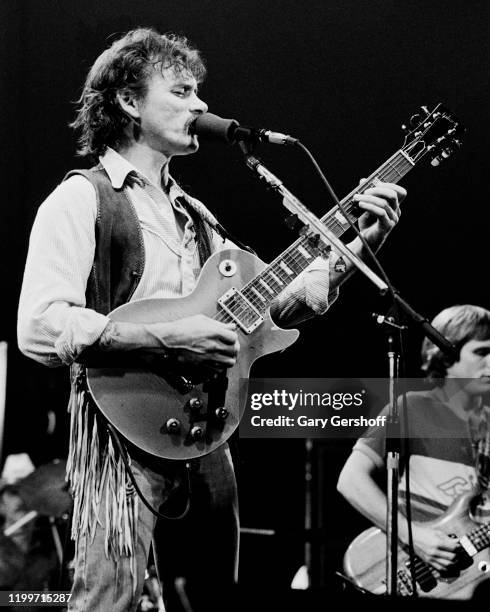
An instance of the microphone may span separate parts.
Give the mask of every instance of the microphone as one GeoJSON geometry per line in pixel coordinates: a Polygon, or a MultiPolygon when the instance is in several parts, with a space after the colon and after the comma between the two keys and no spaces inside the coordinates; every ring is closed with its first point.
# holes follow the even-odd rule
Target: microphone
{"type": "Polygon", "coordinates": [[[235,119],[225,119],[211,113],[204,113],[197,118],[193,123],[191,127],[192,133],[206,140],[223,141],[230,143],[240,141],[257,142],[259,141],[282,145],[292,145],[297,143],[299,140],[288,135],[268,130],[242,126],[235,119]]]}

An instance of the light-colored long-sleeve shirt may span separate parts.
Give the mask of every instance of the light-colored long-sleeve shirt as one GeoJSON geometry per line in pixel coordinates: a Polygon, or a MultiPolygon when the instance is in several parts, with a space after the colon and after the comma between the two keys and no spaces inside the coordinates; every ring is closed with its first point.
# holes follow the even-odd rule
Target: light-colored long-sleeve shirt
{"type": "MultiPolygon", "coordinates": [[[[40,206],[32,229],[18,312],[18,339],[21,352],[50,367],[72,363],[85,348],[98,340],[109,321],[108,317],[86,307],[85,292],[95,253],[95,230],[97,207],[95,187],[82,175],[74,175],[59,185],[40,206]]],[[[109,149],[100,160],[114,188],[122,188],[129,173],[136,174],[138,181],[124,187],[137,213],[143,235],[145,251],[145,265],[143,274],[131,301],[142,298],[179,297],[192,293],[200,271],[199,257],[192,220],[178,201],[180,195],[212,222],[214,218],[201,202],[187,196],[173,180],[169,180],[168,193],[152,183],[128,161],[113,150],[109,149]]],[[[338,293],[329,296],[329,260],[318,258],[275,299],[274,310],[282,319],[304,317],[324,313],[338,293]]],[[[213,231],[212,251],[237,247],[213,231]]]]}

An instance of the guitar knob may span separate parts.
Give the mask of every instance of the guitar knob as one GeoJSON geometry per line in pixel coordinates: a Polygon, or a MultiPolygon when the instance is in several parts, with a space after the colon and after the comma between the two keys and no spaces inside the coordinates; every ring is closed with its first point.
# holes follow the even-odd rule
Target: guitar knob
{"type": "Polygon", "coordinates": [[[175,418],[171,418],[166,421],[165,428],[166,432],[170,433],[171,434],[175,434],[179,433],[181,428],[181,424],[179,420],[175,418]]]}
{"type": "Polygon", "coordinates": [[[194,440],[198,440],[202,438],[204,434],[204,431],[202,427],[198,426],[195,426],[191,428],[190,433],[190,437],[194,440]]]}
{"type": "Polygon", "coordinates": [[[229,415],[229,411],[227,409],[223,408],[219,408],[215,410],[215,414],[218,419],[223,420],[223,421],[227,419],[229,415]]]}
{"type": "Polygon", "coordinates": [[[191,398],[189,402],[189,407],[191,411],[199,411],[202,407],[202,401],[198,398],[191,398]]]}

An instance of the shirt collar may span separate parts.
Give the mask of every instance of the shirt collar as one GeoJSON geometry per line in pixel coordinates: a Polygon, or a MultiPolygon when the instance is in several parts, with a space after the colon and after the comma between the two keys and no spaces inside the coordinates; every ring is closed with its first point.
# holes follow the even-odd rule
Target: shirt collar
{"type": "Polygon", "coordinates": [[[107,173],[114,189],[118,189],[122,188],[127,178],[128,174],[136,172],[139,176],[140,173],[132,164],[113,149],[108,147],[104,155],[99,158],[99,160],[104,169],[107,173]]]}
{"type": "MultiPolygon", "coordinates": [[[[108,175],[114,189],[119,189],[123,187],[128,175],[132,174],[145,181],[146,183],[151,184],[148,178],[132,164],[112,148],[107,147],[106,151],[103,156],[99,157],[99,161],[108,175]]],[[[169,174],[167,187],[168,191],[175,189],[176,184],[173,178],[169,174]]],[[[176,195],[185,195],[179,187],[180,193],[176,195]]]]}
{"type": "MultiPolygon", "coordinates": [[[[112,148],[107,147],[106,152],[98,159],[108,175],[114,189],[121,189],[124,185],[129,174],[136,175],[136,177],[145,182],[151,184],[147,177],[142,173],[132,164],[112,148]]],[[[173,204],[176,199],[180,197],[185,199],[204,219],[214,227],[217,225],[217,219],[198,201],[186,194],[169,174],[168,176],[167,191],[170,200],[173,204]]]]}

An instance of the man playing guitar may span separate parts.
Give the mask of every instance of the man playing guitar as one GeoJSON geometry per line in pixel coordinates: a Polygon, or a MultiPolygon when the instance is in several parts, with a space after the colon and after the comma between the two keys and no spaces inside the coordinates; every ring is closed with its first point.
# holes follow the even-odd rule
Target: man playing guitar
{"type": "MultiPolygon", "coordinates": [[[[490,410],[484,403],[484,396],[490,392],[490,310],[468,304],[446,308],[436,316],[431,324],[454,344],[459,354],[458,361],[452,361],[426,338],[422,350],[423,368],[434,387],[428,391],[408,393],[407,404],[410,436],[407,442],[410,453],[410,498],[414,521],[434,519],[442,514],[460,496],[471,491],[478,485],[483,494],[477,513],[482,520],[490,518],[490,506],[486,498],[489,474],[490,426],[490,410]]],[[[358,440],[339,477],[338,490],[355,508],[381,529],[385,530],[386,512],[386,497],[381,484],[385,471],[384,432],[379,430],[358,440]]],[[[413,538],[415,553],[437,570],[445,572],[458,560],[459,541],[442,530],[419,522],[413,524],[413,538]]],[[[404,477],[400,479],[399,498],[400,510],[398,520],[399,538],[404,545],[408,544],[408,527],[405,515],[406,496],[404,477]]],[[[407,449],[402,446],[401,467],[406,467],[408,459],[407,449]]]]}
{"type": "MultiPolygon", "coordinates": [[[[165,460],[130,448],[131,468],[138,486],[152,506],[172,517],[182,515],[181,521],[158,521],[139,500],[119,451],[93,404],[86,383],[84,366],[101,360],[110,361],[137,349],[158,350],[175,362],[220,373],[235,364],[240,346],[235,326],[198,313],[166,322],[146,323],[115,321],[107,316],[112,310],[131,301],[147,298],[178,298],[192,293],[201,268],[212,252],[231,247],[215,231],[216,220],[203,204],[186,194],[168,173],[171,157],[193,154],[199,145],[191,124],[208,109],[197,93],[206,72],[200,54],[182,37],[159,34],[151,29],[138,29],[123,36],[97,58],[87,77],[74,126],[81,130],[80,153],[99,162],[93,170],[72,172],[41,205],[32,231],[19,309],[19,346],[25,354],[49,366],[72,365],[71,441],[68,471],[74,496],[73,536],[76,541],[75,572],[71,610],[123,612],[134,608],[142,589],[151,539],[168,612],[172,609],[172,592],[178,575],[203,586],[215,596],[236,578],[238,539],[237,501],[235,479],[227,445],[190,462],[165,460]],[[212,551],[212,562],[204,561],[199,552],[212,551]]],[[[340,285],[352,271],[350,263],[336,267],[320,256],[279,295],[272,308],[277,321],[288,323],[326,312],[340,285]]],[[[379,183],[354,197],[363,213],[359,226],[369,244],[378,249],[397,222],[405,189],[390,183],[379,183]]],[[[358,238],[350,246],[361,258],[365,254],[358,238]]]]}

